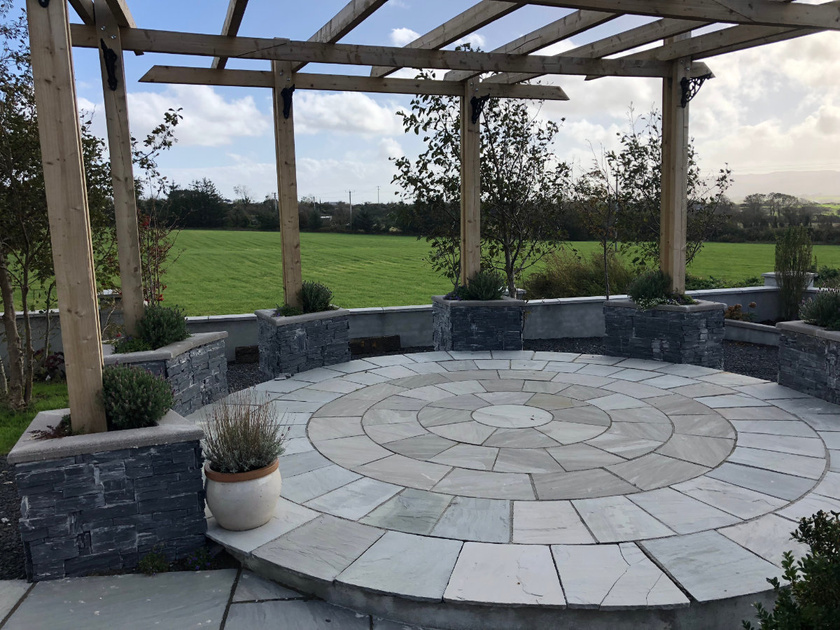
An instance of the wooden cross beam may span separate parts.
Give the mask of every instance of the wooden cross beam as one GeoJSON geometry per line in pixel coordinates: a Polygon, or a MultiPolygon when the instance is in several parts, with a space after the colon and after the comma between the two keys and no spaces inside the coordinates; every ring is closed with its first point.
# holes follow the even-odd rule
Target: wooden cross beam
{"type": "MultiPolygon", "coordinates": [[[[248,0],[230,0],[227,11],[221,34],[228,37],[235,37],[238,33],[247,6],[248,0]]],[[[228,59],[225,57],[217,57],[212,60],[211,67],[221,69],[225,68],[228,59]]]]}
{"type": "MultiPolygon", "coordinates": [[[[124,28],[136,28],[136,24],[129,10],[125,0],[105,0],[105,1],[114,17],[119,27],[124,28]]],[[[97,0],[101,2],[103,0],[97,0]]]]}
{"type": "Polygon", "coordinates": [[[69,3],[84,24],[89,25],[93,25],[95,22],[93,0],[69,0],[69,3]]]}

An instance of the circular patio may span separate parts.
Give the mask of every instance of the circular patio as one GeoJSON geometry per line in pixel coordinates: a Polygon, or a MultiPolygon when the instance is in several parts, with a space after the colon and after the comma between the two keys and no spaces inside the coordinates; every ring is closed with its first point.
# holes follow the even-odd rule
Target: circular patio
{"type": "Polygon", "coordinates": [[[750,614],[752,601],[773,599],[766,578],[780,575],[783,550],[803,551],[789,536],[799,519],[820,509],[840,511],[840,449],[840,408],[769,382],[707,368],[602,356],[536,352],[434,353],[372,357],[261,384],[290,425],[288,451],[281,459],[284,491],[274,519],[263,528],[241,533],[222,531],[210,520],[208,535],[261,574],[337,603],[400,621],[436,628],[515,628],[555,622],[588,627],[730,627],[750,614]]]}

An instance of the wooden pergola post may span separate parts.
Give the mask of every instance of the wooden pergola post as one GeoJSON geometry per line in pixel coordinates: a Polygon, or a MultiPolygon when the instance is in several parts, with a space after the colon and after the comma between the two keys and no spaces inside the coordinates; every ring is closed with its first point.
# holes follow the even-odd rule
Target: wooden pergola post
{"type": "Polygon", "coordinates": [[[99,400],[102,387],[102,349],[86,185],[72,61],[66,2],[54,1],[43,7],[38,0],[26,0],[31,56],[39,130],[61,330],[64,348],[73,432],[98,432],[107,430],[104,409],[99,400]]]}
{"type": "Polygon", "coordinates": [[[124,325],[127,335],[135,335],[138,321],[143,316],[144,308],[139,233],[126,93],[123,55],[118,22],[105,1],[94,4],[96,25],[101,36],[100,60],[115,210],[115,217],[121,285],[124,325]]]}
{"type": "Polygon", "coordinates": [[[461,241],[461,264],[460,281],[463,286],[480,270],[481,256],[480,221],[480,118],[472,120],[474,107],[471,102],[476,95],[477,80],[464,81],[464,94],[460,100],[460,121],[461,193],[460,201],[461,219],[460,225],[461,241]]]}
{"type": "Polygon", "coordinates": [[[670,76],[663,78],[662,123],[661,210],[660,229],[660,267],[672,277],[672,290],[681,293],[685,290],[686,255],[688,151],[689,103],[682,104],[682,79],[688,77],[691,64],[690,59],[681,59],[673,62],[670,76]]]}
{"type": "Polygon", "coordinates": [[[283,286],[286,305],[300,307],[299,297],[302,281],[295,152],[294,125],[292,102],[294,86],[292,63],[272,61],[272,70],[274,77],[273,95],[279,212],[281,233],[281,247],[283,286]]]}

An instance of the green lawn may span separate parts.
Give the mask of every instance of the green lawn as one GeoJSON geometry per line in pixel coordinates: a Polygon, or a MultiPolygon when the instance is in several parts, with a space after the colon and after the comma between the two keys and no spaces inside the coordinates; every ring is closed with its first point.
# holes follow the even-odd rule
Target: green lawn
{"type": "Polygon", "coordinates": [[[21,412],[14,412],[0,404],[0,455],[5,455],[12,448],[23,432],[38,412],[54,409],[64,408],[68,406],[67,388],[66,383],[33,383],[32,407],[29,411],[21,412]]]}

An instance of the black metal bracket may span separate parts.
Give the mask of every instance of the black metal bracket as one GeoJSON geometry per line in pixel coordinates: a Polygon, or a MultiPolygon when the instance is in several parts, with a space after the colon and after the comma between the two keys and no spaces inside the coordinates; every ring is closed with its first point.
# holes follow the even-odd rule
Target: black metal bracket
{"type": "Polygon", "coordinates": [[[705,81],[713,77],[711,73],[698,77],[683,77],[680,82],[682,92],[680,107],[685,108],[688,104],[697,94],[705,81]]]}
{"type": "Polygon", "coordinates": [[[281,95],[283,102],[283,113],[284,119],[288,119],[290,115],[292,106],[293,98],[293,94],[295,90],[295,86],[294,84],[289,87],[281,89],[281,95]]]}
{"type": "Polygon", "coordinates": [[[47,8],[49,5],[50,0],[38,0],[40,6],[44,8],[47,8]]]}
{"type": "Polygon", "coordinates": [[[472,97],[470,101],[471,109],[471,123],[476,124],[479,120],[481,115],[484,107],[486,103],[490,98],[489,94],[481,97],[472,97]]]}
{"type": "Polygon", "coordinates": [[[100,39],[100,44],[103,54],[107,77],[108,87],[113,91],[117,90],[118,80],[116,76],[116,63],[118,59],[118,55],[111,49],[107,47],[104,39],[100,39]]]}

